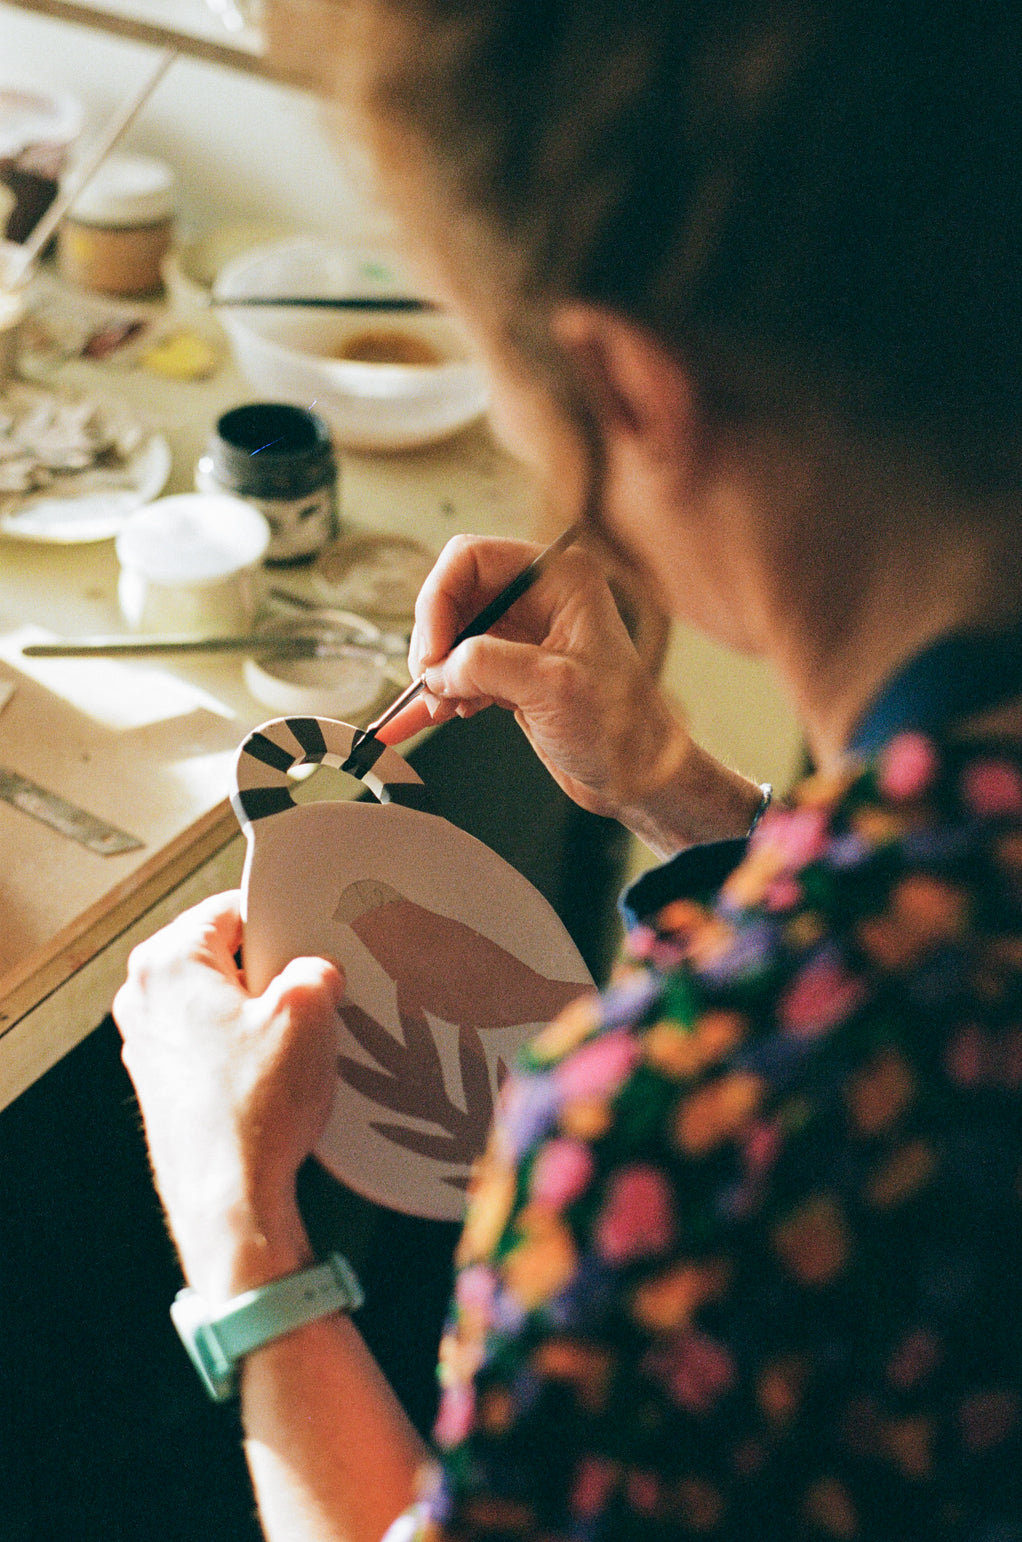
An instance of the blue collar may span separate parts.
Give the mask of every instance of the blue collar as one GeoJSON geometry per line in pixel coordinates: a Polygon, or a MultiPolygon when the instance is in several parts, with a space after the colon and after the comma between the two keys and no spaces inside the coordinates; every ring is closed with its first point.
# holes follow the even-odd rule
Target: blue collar
{"type": "Polygon", "coordinates": [[[850,740],[849,748],[859,755],[871,755],[897,733],[910,729],[935,733],[964,718],[1022,695],[1022,627],[1000,633],[950,633],[913,656],[892,678],[860,720],[850,740]]]}

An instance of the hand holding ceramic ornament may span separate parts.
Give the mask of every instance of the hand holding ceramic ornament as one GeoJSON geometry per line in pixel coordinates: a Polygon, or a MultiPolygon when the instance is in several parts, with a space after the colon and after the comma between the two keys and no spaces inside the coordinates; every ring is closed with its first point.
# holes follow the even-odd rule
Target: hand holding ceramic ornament
{"type": "Polygon", "coordinates": [[[388,748],[363,780],[379,801],[293,803],[287,773],[301,764],[344,765],[358,730],[347,724],[316,718],[275,719],[250,735],[239,750],[234,806],[249,843],[243,880],[244,962],[249,987],[259,993],[293,956],[325,955],[344,969],[347,985],[338,1022],[338,1081],[334,1107],[316,1155],[339,1180],[379,1204],[435,1219],[459,1220],[472,1163],[484,1148],[501,1079],[520,1046],[569,1002],[593,986],[590,975],[558,916],[531,883],[482,843],[431,811],[423,782],[396,751],[388,748]]]}

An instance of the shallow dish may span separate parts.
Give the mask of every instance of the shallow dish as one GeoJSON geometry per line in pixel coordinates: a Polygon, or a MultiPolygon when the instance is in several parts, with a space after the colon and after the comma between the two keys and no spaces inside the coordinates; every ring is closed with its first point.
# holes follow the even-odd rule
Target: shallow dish
{"type": "MultiPolygon", "coordinates": [[[[339,446],[356,450],[406,449],[440,440],[460,430],[482,413],[488,403],[485,379],[460,329],[446,316],[430,312],[397,315],[371,309],[356,312],[288,307],[221,308],[218,313],[229,336],[239,368],[260,398],[312,406],[325,417],[339,446]],[[378,362],[391,356],[404,362],[378,362]]],[[[215,293],[219,299],[256,295],[385,297],[407,292],[391,262],[368,250],[303,239],[258,248],[230,262],[218,276],[215,293]]]]}
{"type": "MultiPolygon", "coordinates": [[[[8,388],[19,401],[26,397],[19,410],[27,411],[35,397],[43,409],[49,401],[55,410],[85,408],[109,414],[113,437],[124,437],[125,448],[117,453],[104,452],[78,469],[56,470],[46,485],[23,491],[0,492],[0,534],[26,541],[55,544],[93,543],[114,538],[139,507],[157,497],[167,482],[172,464],[170,445],[162,434],[151,432],[135,422],[130,408],[126,403],[47,391],[22,382],[8,388]]],[[[0,410],[11,404],[12,396],[0,393],[0,410]]]]}

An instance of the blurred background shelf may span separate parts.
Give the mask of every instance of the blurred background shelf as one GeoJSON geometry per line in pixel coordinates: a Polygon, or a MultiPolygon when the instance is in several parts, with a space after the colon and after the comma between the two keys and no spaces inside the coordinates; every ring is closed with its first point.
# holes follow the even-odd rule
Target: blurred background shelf
{"type": "Polygon", "coordinates": [[[110,34],[134,42],[174,48],[182,55],[273,79],[273,73],[263,54],[257,29],[243,24],[239,15],[235,26],[228,25],[234,9],[226,11],[227,21],[203,0],[107,0],[101,5],[85,0],[7,0],[12,7],[110,34]]]}

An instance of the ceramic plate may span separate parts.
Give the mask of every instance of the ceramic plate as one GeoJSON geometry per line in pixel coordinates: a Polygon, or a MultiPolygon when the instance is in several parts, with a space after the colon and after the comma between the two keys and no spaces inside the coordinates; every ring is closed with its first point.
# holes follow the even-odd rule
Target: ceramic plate
{"type": "Polygon", "coordinates": [[[350,724],[306,717],[272,721],[248,737],[239,754],[236,805],[249,844],[243,878],[244,958],[248,987],[259,994],[292,958],[309,955],[331,958],[344,970],[347,989],[339,1006],[335,1101],[315,1155],[342,1183],[376,1203],[405,1213],[452,1222],[461,1218],[473,1164],[485,1148],[498,1089],[522,1044],[593,985],[586,966],[559,917],[527,879],[474,837],[416,804],[426,792],[412,768],[393,749],[385,751],[363,781],[376,794],[382,781],[391,801],[312,801],[296,805],[287,790],[287,763],[343,764],[356,731],[350,724]]]}
{"type": "Polygon", "coordinates": [[[77,544],[113,539],[134,510],[158,496],[165,486],[171,470],[171,454],[168,442],[160,433],[147,436],[124,461],[112,466],[96,465],[83,470],[57,475],[50,485],[26,495],[0,495],[0,533],[28,541],[56,544],[77,544]]]}

